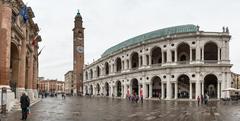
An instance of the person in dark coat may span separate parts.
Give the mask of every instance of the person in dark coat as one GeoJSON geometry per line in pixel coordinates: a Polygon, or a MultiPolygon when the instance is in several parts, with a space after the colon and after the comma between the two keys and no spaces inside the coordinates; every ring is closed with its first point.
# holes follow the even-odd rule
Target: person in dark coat
{"type": "Polygon", "coordinates": [[[22,93],[22,96],[20,98],[21,107],[22,111],[22,119],[20,120],[26,120],[27,118],[28,108],[30,105],[30,100],[28,96],[24,93],[22,93]]]}

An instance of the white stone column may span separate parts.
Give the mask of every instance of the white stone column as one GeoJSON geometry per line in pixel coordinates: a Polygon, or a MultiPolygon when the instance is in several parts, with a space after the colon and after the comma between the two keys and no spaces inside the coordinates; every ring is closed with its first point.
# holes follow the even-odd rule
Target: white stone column
{"type": "Polygon", "coordinates": [[[202,49],[202,61],[204,61],[204,46],[202,49]]]}
{"type": "Polygon", "coordinates": [[[162,49],[161,53],[162,51],[162,64],[165,63],[164,60],[164,51],[162,49]]]}
{"type": "Polygon", "coordinates": [[[143,54],[142,56],[143,66],[145,67],[147,65],[146,62],[146,54],[143,54]]]}
{"type": "Polygon", "coordinates": [[[124,90],[123,97],[126,98],[127,92],[127,84],[124,84],[124,90]]]}
{"type": "Polygon", "coordinates": [[[175,83],[175,99],[179,98],[178,97],[178,85],[176,81],[175,83]]]}
{"type": "Polygon", "coordinates": [[[175,51],[175,61],[176,63],[178,59],[177,56],[177,48],[175,51]]]}
{"type": "Polygon", "coordinates": [[[220,50],[221,48],[219,46],[218,51],[218,62],[220,62],[220,53],[221,55],[220,50]]]}
{"type": "Polygon", "coordinates": [[[204,80],[202,80],[202,94],[204,97],[204,80]]]}
{"type": "Polygon", "coordinates": [[[170,77],[169,73],[167,76],[167,98],[169,101],[172,97],[172,86],[170,80],[169,76],[170,77]]]}
{"type": "Polygon", "coordinates": [[[222,92],[223,89],[226,89],[225,76],[225,72],[222,72],[222,77],[221,90],[222,94],[221,97],[224,98],[226,97],[226,92],[222,92]]]}
{"type": "Polygon", "coordinates": [[[195,87],[196,89],[196,94],[195,98],[196,100],[198,96],[201,97],[200,92],[201,94],[200,90],[201,88],[200,84],[200,80],[197,80],[196,83],[195,87]]]}
{"type": "Polygon", "coordinates": [[[168,45],[167,54],[167,63],[171,63],[172,62],[171,57],[171,51],[168,45]]]}
{"type": "Polygon", "coordinates": [[[217,90],[217,96],[219,100],[220,98],[220,83],[218,79],[217,90]]]}
{"type": "Polygon", "coordinates": [[[190,82],[190,95],[189,99],[192,99],[192,82],[190,82]]]}
{"type": "Polygon", "coordinates": [[[114,88],[113,84],[111,84],[110,89],[110,93],[109,93],[112,98],[112,94],[114,94],[114,91],[113,86],[114,88]]]}
{"type": "Polygon", "coordinates": [[[192,60],[192,48],[190,48],[190,63],[192,60]]]}
{"type": "MultiPolygon", "coordinates": [[[[227,81],[226,79],[227,83],[227,88],[231,88],[231,82],[232,78],[231,77],[231,73],[229,72],[227,72],[227,81]]],[[[231,92],[227,91],[227,97],[230,97],[230,93],[231,92]]]]}
{"type": "Polygon", "coordinates": [[[149,65],[152,65],[152,58],[151,54],[147,54],[149,55],[149,65]]]}
{"type": "Polygon", "coordinates": [[[143,98],[146,98],[146,91],[147,93],[146,88],[146,83],[144,83],[142,84],[143,88],[143,98]]]}
{"type": "Polygon", "coordinates": [[[164,83],[162,81],[161,86],[161,99],[164,99],[164,83]]]}
{"type": "Polygon", "coordinates": [[[149,98],[152,98],[152,83],[150,83],[149,86],[149,98]]]}

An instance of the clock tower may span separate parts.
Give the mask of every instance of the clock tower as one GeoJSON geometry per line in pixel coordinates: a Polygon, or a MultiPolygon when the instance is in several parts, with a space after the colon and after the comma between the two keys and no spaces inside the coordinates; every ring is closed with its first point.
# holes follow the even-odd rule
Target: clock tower
{"type": "Polygon", "coordinates": [[[83,22],[82,19],[80,12],[78,11],[77,15],[75,17],[73,32],[73,51],[74,55],[73,66],[73,75],[74,81],[73,83],[74,89],[72,93],[77,94],[77,95],[82,94],[83,88],[83,75],[84,57],[84,29],[82,25],[83,22]]]}

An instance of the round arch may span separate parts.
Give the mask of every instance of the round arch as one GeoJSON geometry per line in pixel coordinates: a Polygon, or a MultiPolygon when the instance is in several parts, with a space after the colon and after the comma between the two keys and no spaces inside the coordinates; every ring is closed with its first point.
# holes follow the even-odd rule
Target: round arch
{"type": "Polygon", "coordinates": [[[184,74],[183,74],[179,76],[177,80],[178,88],[178,98],[189,98],[190,90],[190,80],[188,76],[184,74]]]}
{"type": "Polygon", "coordinates": [[[184,62],[185,61],[190,61],[190,48],[189,44],[188,44],[184,42],[183,42],[179,44],[177,48],[177,60],[180,61],[184,62]]]}
{"type": "Polygon", "coordinates": [[[107,62],[106,61],[104,65],[105,67],[105,74],[108,75],[109,73],[109,63],[107,62]]]}
{"type": "Polygon", "coordinates": [[[154,76],[154,78],[153,76],[151,80],[152,90],[152,97],[156,97],[154,98],[158,97],[161,97],[162,93],[161,91],[161,87],[162,83],[161,82],[161,78],[158,76],[154,76]]]}
{"type": "Polygon", "coordinates": [[[121,97],[122,95],[122,90],[121,81],[117,80],[119,81],[116,81],[116,87],[117,93],[117,97],[121,97]]]}
{"type": "Polygon", "coordinates": [[[139,67],[139,54],[137,52],[133,52],[131,55],[131,68],[134,68],[132,69],[137,68],[139,67]]]}
{"type": "Polygon", "coordinates": [[[109,83],[107,82],[106,81],[105,86],[106,96],[109,96],[109,83]]]}
{"type": "Polygon", "coordinates": [[[101,70],[99,66],[96,67],[97,72],[97,76],[98,78],[101,74],[101,70]]]}
{"type": "Polygon", "coordinates": [[[122,62],[120,57],[118,57],[115,61],[116,66],[116,70],[117,72],[121,72],[122,66],[121,62],[122,62]]]}
{"type": "Polygon", "coordinates": [[[211,41],[209,42],[207,42],[204,46],[204,60],[212,61],[213,62],[218,62],[215,60],[218,60],[218,47],[216,43],[211,41]]]}
{"type": "Polygon", "coordinates": [[[139,84],[137,79],[135,78],[131,80],[131,86],[132,94],[136,93],[134,94],[138,95],[139,89],[139,84]]]}
{"type": "Polygon", "coordinates": [[[218,80],[217,76],[216,76],[213,74],[209,74],[205,76],[204,79],[204,93],[209,95],[209,98],[217,98],[217,88],[218,80]]]}
{"type": "Polygon", "coordinates": [[[162,63],[162,51],[160,47],[155,46],[155,48],[154,46],[151,50],[151,54],[152,62],[150,63],[154,64],[158,64],[162,63]]]}

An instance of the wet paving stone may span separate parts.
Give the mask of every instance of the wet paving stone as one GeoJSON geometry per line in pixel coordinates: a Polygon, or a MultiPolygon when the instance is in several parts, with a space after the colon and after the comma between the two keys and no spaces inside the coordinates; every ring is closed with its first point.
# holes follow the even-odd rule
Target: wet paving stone
{"type": "MultiPolygon", "coordinates": [[[[197,106],[196,102],[178,101],[163,101],[157,100],[154,101],[146,100],[143,104],[139,103],[133,103],[123,99],[116,99],[96,97],[95,98],[83,97],[68,97],[64,100],[60,98],[48,98],[44,99],[37,104],[30,108],[32,113],[29,116],[28,121],[240,121],[240,115],[239,111],[240,103],[229,104],[225,104],[218,102],[210,102],[208,106],[204,105],[197,106]]],[[[20,121],[21,116],[21,112],[19,111],[17,112],[11,112],[7,114],[7,118],[1,118],[1,121],[20,121]]]]}

